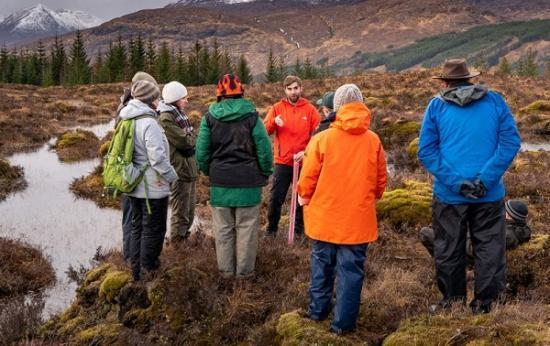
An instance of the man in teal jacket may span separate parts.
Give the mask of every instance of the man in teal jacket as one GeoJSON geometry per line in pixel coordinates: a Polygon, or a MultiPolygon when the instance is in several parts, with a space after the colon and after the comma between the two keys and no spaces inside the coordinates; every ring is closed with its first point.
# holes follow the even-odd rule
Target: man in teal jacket
{"type": "Polygon", "coordinates": [[[268,177],[272,173],[273,159],[270,140],[263,123],[251,102],[243,98],[244,90],[237,76],[225,75],[220,80],[217,87],[217,102],[211,105],[202,119],[196,146],[196,155],[200,170],[210,177],[210,202],[212,209],[218,267],[222,276],[249,277],[254,273],[260,220],[260,205],[263,186],[267,185],[268,177]]]}
{"type": "Polygon", "coordinates": [[[502,177],[520,148],[520,139],[514,119],[502,96],[484,86],[469,83],[471,78],[477,76],[478,72],[470,72],[464,59],[455,59],[445,62],[443,74],[434,78],[443,80],[446,89],[430,101],[426,110],[420,134],[418,158],[435,179],[433,190],[433,203],[434,255],[438,285],[443,297],[440,306],[447,307],[451,301],[466,301],[465,259],[466,251],[466,232],[470,232],[473,247],[475,275],[474,298],[470,305],[474,312],[489,312],[493,303],[505,289],[505,250],[506,240],[504,210],[504,200],[505,190],[502,177]]]}

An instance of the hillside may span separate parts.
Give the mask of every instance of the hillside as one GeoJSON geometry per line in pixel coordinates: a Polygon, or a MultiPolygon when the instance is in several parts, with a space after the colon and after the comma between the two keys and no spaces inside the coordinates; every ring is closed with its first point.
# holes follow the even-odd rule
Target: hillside
{"type": "MultiPolygon", "coordinates": [[[[84,31],[83,35],[89,52],[94,54],[100,49],[106,52],[109,42],[116,40],[119,34],[125,40],[139,32],[157,41],[165,41],[174,47],[181,46],[188,51],[196,40],[210,40],[214,38],[235,57],[245,54],[250,61],[254,74],[263,72],[267,54],[271,47],[277,55],[283,55],[291,64],[297,56],[303,59],[308,56],[312,61],[329,60],[329,64],[346,61],[360,53],[374,53],[397,49],[408,46],[422,39],[451,32],[460,32],[477,26],[509,22],[516,19],[550,18],[550,5],[546,2],[536,2],[536,6],[516,0],[507,1],[508,5],[482,6],[480,2],[467,0],[427,0],[415,1],[393,0],[373,0],[369,1],[330,1],[317,3],[285,1],[256,1],[248,3],[227,4],[218,2],[206,2],[209,6],[195,2],[161,9],[145,10],[114,19],[97,27],[84,31]]],[[[72,40],[73,35],[66,35],[62,38],[68,43],[72,40]]]]}
{"type": "MultiPolygon", "coordinates": [[[[337,64],[337,68],[365,69],[383,66],[388,70],[397,71],[420,65],[424,67],[432,67],[440,65],[448,57],[465,57],[472,62],[482,60],[490,66],[498,64],[499,58],[519,50],[526,45],[538,42],[544,48],[550,43],[550,20],[533,20],[525,22],[516,22],[478,26],[463,32],[453,32],[422,39],[408,46],[379,53],[358,52],[350,59],[337,64]]],[[[541,48],[539,56],[541,60],[550,60],[550,50],[541,48]]]]}

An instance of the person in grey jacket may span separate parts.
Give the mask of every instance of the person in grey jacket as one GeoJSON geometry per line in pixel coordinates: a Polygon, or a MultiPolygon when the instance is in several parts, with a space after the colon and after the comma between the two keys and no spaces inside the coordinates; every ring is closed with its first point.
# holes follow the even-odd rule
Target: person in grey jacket
{"type": "MultiPolygon", "coordinates": [[[[131,219],[132,219],[130,202],[125,193],[121,197],[122,221],[122,231],[123,237],[122,248],[123,256],[125,261],[130,261],[130,242],[132,226],[131,223],[131,219]]],[[[115,122],[115,130],[120,120],[120,113],[132,98],[131,93],[131,88],[127,88],[125,87],[120,98],[120,103],[117,108],[115,122]]],[[[147,80],[158,86],[158,84],[153,76],[145,72],[139,71],[133,77],[131,83],[132,85],[140,80],[147,80]]]]}
{"type": "Polygon", "coordinates": [[[132,85],[131,93],[133,98],[120,112],[121,120],[135,119],[133,163],[134,169],[137,173],[147,166],[144,177],[134,191],[127,194],[130,200],[132,217],[132,234],[130,242],[132,273],[135,281],[139,281],[141,267],[148,271],[153,271],[159,268],[160,263],[158,259],[162,250],[166,230],[168,199],[171,190],[169,185],[178,178],[177,173],[170,163],[169,152],[169,144],[162,128],[158,123],[156,109],[159,101],[160,91],[156,85],[146,80],[141,80],[132,85]]]}

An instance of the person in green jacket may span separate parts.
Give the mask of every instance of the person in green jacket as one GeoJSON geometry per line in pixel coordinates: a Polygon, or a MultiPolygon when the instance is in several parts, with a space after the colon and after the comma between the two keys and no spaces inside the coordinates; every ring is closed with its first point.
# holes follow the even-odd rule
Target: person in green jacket
{"type": "Polygon", "coordinates": [[[266,185],[273,168],[273,158],[270,139],[253,103],[243,98],[244,90],[237,76],[225,74],[219,81],[217,88],[217,102],[211,105],[202,119],[196,146],[196,155],[200,170],[210,178],[210,201],[212,211],[218,268],[222,276],[246,278],[253,275],[255,265],[260,221],[260,205],[262,193],[262,187],[266,185]]]}
{"type": "Polygon", "coordinates": [[[187,97],[188,93],[184,85],[175,80],[165,85],[162,91],[163,100],[159,105],[158,110],[160,114],[159,121],[164,130],[170,146],[170,160],[178,175],[178,179],[171,186],[170,204],[172,213],[171,220],[171,240],[177,242],[186,239],[194,219],[196,196],[196,182],[198,175],[198,169],[195,156],[195,139],[193,133],[193,128],[184,110],[188,103],[187,97]]]}

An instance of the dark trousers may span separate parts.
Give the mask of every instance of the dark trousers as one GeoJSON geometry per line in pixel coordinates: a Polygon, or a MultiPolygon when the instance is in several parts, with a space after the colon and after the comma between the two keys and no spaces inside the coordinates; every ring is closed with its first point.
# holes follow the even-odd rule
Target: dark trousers
{"type": "Polygon", "coordinates": [[[331,329],[345,331],[355,329],[360,305],[360,300],[364,276],[364,266],[368,244],[352,245],[340,245],[314,240],[311,255],[311,280],[309,292],[310,298],[309,315],[312,320],[325,320],[332,309],[332,301],[334,282],[336,278],[336,303],[334,311],[334,318],[331,324],[331,329]]]}
{"type": "Polygon", "coordinates": [[[473,249],[475,282],[474,289],[474,299],[472,303],[489,306],[505,290],[505,279],[506,261],[505,252],[506,242],[504,201],[486,203],[459,205],[445,204],[434,198],[432,207],[434,236],[434,255],[437,280],[439,289],[443,295],[443,300],[447,302],[456,300],[465,301],[467,292],[465,272],[466,266],[466,236],[469,229],[473,249]]]}
{"type": "MultiPolygon", "coordinates": [[[[278,229],[278,225],[280,220],[282,207],[285,201],[288,190],[292,183],[293,167],[285,165],[275,164],[270,199],[268,209],[268,220],[267,233],[276,233],[278,229]]],[[[296,235],[301,236],[304,232],[303,215],[302,208],[297,202],[296,214],[295,231],[296,235]]]]}
{"type": "Polygon", "coordinates": [[[129,198],[126,194],[122,194],[121,199],[122,197],[122,231],[123,235],[122,240],[122,250],[123,256],[125,260],[130,260],[130,242],[132,230],[132,221],[131,204],[129,198]]]}
{"type": "Polygon", "coordinates": [[[158,259],[161,253],[167,228],[167,220],[168,198],[156,199],[149,199],[151,214],[148,213],[146,199],[128,197],[131,205],[132,219],[132,231],[130,243],[132,272],[135,280],[139,280],[141,266],[148,270],[154,270],[158,268],[160,264],[158,259]]]}

